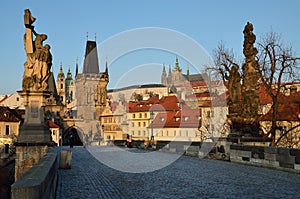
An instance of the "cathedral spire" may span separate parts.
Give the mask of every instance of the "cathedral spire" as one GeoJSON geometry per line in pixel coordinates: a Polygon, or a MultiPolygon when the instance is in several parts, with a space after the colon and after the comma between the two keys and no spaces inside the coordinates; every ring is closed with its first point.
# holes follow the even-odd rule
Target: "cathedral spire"
{"type": "Polygon", "coordinates": [[[163,69],[161,78],[161,82],[163,85],[167,85],[167,75],[164,63],[163,65],[163,69]]]}
{"type": "Polygon", "coordinates": [[[180,69],[178,60],[178,56],[176,56],[176,59],[175,66],[174,70],[176,70],[180,71],[182,69],[180,69]]]}

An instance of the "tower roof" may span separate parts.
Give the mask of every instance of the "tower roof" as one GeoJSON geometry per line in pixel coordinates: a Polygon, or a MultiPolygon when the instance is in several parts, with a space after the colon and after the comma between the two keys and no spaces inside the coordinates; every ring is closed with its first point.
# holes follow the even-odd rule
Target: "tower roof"
{"type": "Polygon", "coordinates": [[[70,70],[70,64],[68,68],[67,78],[65,79],[69,80],[73,80],[71,71],[70,70]]]}
{"type": "Polygon", "coordinates": [[[86,44],[85,58],[84,60],[83,73],[99,73],[98,55],[97,50],[97,46],[96,41],[90,41],[88,40],[86,44]]]}
{"type": "Polygon", "coordinates": [[[176,55],[176,60],[174,70],[179,71],[182,69],[179,67],[178,57],[176,55]]]}
{"type": "Polygon", "coordinates": [[[63,79],[64,77],[64,73],[62,67],[62,62],[60,65],[60,69],[58,74],[58,78],[62,77],[63,79]]]}

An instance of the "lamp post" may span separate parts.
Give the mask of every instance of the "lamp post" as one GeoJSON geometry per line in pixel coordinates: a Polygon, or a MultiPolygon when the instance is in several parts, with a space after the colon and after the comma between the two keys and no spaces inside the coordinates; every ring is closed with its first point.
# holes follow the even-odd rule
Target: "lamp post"
{"type": "MultiPolygon", "coordinates": [[[[151,147],[154,143],[153,128],[153,126],[152,124],[151,126],[151,134],[150,141],[151,147]]],[[[154,114],[154,112],[152,111],[150,111],[150,121],[153,125],[154,114]]]]}

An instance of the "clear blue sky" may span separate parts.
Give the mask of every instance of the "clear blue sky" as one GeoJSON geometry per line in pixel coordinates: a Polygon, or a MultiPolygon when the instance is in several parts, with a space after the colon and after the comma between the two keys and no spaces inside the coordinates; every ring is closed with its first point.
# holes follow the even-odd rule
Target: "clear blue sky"
{"type": "MultiPolygon", "coordinates": [[[[299,56],[300,48],[300,27],[299,23],[300,17],[300,1],[294,0],[272,0],[232,1],[212,0],[208,1],[200,0],[150,0],[111,0],[107,1],[97,0],[55,0],[47,1],[25,0],[21,1],[11,0],[1,2],[0,13],[1,22],[0,53],[0,65],[1,69],[0,78],[0,94],[9,94],[21,89],[21,83],[23,72],[23,64],[26,60],[23,42],[23,36],[25,29],[23,23],[23,10],[29,8],[37,20],[34,24],[38,33],[44,33],[48,35],[48,39],[45,43],[50,44],[53,57],[53,69],[56,76],[59,69],[60,62],[62,62],[65,74],[69,64],[73,73],[75,69],[76,57],[78,57],[80,69],[82,68],[86,38],[86,32],[90,33],[90,40],[96,31],[97,35],[97,43],[99,44],[108,38],[121,32],[137,28],[150,27],[157,27],[171,29],[184,34],[198,42],[210,55],[220,41],[225,42],[226,46],[233,49],[238,55],[242,55],[243,36],[242,31],[248,20],[254,25],[254,31],[257,37],[272,30],[280,34],[284,42],[292,45],[299,56]]],[[[109,87],[117,87],[116,83],[121,75],[137,66],[150,63],[168,64],[174,64],[175,55],[167,53],[154,53],[150,51],[145,53],[133,53],[110,64],[110,73],[111,79],[109,87]]],[[[104,66],[105,58],[101,58],[100,62],[102,71],[104,66]]],[[[181,64],[184,70],[188,64],[181,59],[181,64]]],[[[157,74],[157,80],[153,79],[155,83],[160,81],[160,74],[157,74]]],[[[104,57],[110,52],[104,52],[100,57],[104,57]]],[[[157,68],[161,71],[161,67],[156,64],[157,68]]]]}

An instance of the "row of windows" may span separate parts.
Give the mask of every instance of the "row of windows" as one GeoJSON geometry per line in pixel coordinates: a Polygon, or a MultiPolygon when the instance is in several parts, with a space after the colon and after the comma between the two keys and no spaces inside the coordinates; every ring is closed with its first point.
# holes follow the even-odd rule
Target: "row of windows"
{"type": "Polygon", "coordinates": [[[189,137],[193,137],[195,136],[195,132],[192,132],[187,130],[183,131],[184,130],[175,131],[177,130],[171,131],[168,130],[164,131],[160,131],[156,130],[155,133],[156,136],[176,136],[189,137]]]}
{"type": "Polygon", "coordinates": [[[148,114],[146,113],[142,114],[144,113],[135,114],[134,112],[132,115],[132,118],[146,118],[148,117],[148,114]],[[137,117],[137,116],[138,116],[139,117],[137,117]]]}
{"type": "Polygon", "coordinates": [[[134,126],[141,127],[146,127],[147,125],[147,123],[145,122],[138,122],[134,123],[136,122],[131,122],[131,127],[136,127],[134,126]]]}
{"type": "Polygon", "coordinates": [[[147,132],[144,130],[145,131],[140,131],[140,130],[136,132],[135,131],[131,131],[132,135],[135,136],[133,135],[140,136],[148,136],[147,132]]]}
{"type": "MultiPolygon", "coordinates": [[[[190,137],[195,137],[196,133],[195,131],[187,131],[189,130],[184,131],[180,130],[179,131],[173,130],[175,131],[171,131],[165,130],[167,131],[162,131],[156,130],[154,134],[154,136],[173,136],[190,137]]],[[[148,135],[147,131],[139,131],[141,130],[136,131],[132,130],[131,133],[132,135],[141,136],[148,136],[148,135]]]]}

